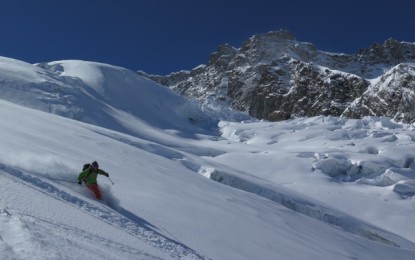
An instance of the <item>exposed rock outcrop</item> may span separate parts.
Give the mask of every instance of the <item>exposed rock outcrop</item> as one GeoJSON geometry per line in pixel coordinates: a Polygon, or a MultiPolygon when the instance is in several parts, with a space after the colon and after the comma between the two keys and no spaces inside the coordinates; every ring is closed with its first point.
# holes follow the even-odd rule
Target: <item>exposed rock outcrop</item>
{"type": "Polygon", "coordinates": [[[362,49],[356,54],[339,54],[320,51],[311,43],[298,42],[292,34],[285,29],[260,35],[256,35],[247,40],[239,49],[227,44],[220,46],[217,52],[212,53],[207,64],[199,66],[190,71],[175,72],[165,76],[146,75],[147,77],[188,97],[195,98],[207,103],[229,106],[235,109],[248,112],[254,117],[275,121],[304,116],[331,115],[358,118],[368,115],[387,116],[400,121],[411,122],[415,120],[414,100],[415,96],[415,44],[388,39],[382,44],[374,44],[366,49],[362,49]]]}

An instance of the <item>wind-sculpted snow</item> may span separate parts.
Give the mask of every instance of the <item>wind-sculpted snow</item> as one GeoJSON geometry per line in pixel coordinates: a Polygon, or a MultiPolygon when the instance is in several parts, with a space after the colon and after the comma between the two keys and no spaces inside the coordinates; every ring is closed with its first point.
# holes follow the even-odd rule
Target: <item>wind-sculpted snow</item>
{"type": "MultiPolygon", "coordinates": [[[[158,228],[152,225],[143,219],[118,206],[114,208],[109,207],[95,203],[92,203],[71,192],[61,189],[52,183],[44,179],[18,169],[9,167],[2,164],[0,167],[1,172],[12,179],[47,195],[80,209],[90,215],[101,220],[109,225],[113,226],[129,234],[135,238],[139,239],[168,254],[175,259],[207,259],[180,242],[161,233],[166,230],[157,231],[158,228]]],[[[43,224],[58,226],[59,229],[64,229],[87,239],[100,240],[104,239],[86,233],[74,227],[71,227],[45,220],[32,216],[32,221],[43,221],[43,224]]],[[[35,238],[24,238],[28,232],[24,230],[24,226],[19,219],[14,216],[10,216],[10,213],[6,210],[2,210],[0,216],[12,217],[8,222],[19,222],[16,224],[11,223],[12,226],[20,229],[18,233],[22,234],[14,239],[28,240],[31,243],[41,244],[41,242],[37,242],[35,238]]],[[[16,253],[17,258],[28,259],[30,255],[26,255],[23,249],[21,253],[18,249],[7,249],[7,242],[4,249],[11,250],[16,253]]],[[[11,231],[6,230],[6,232],[1,232],[6,238],[2,237],[2,241],[8,240],[12,235],[11,231]]],[[[139,255],[146,255],[145,253],[135,249],[129,249],[123,248],[123,251],[129,250],[134,256],[138,251],[139,255]]],[[[51,256],[44,253],[44,259],[55,259],[59,256],[51,256]]],[[[27,243],[27,241],[14,241],[13,244],[27,243]]],[[[37,246],[41,249],[41,245],[32,245],[31,248],[37,246]]],[[[124,247],[122,244],[114,246],[124,247]]],[[[102,243],[104,241],[97,241],[102,243]]]]}

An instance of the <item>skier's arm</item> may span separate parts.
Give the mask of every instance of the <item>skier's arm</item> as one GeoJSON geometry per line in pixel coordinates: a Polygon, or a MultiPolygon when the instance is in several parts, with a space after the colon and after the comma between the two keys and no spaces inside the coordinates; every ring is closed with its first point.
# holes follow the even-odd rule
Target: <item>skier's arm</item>
{"type": "Polygon", "coordinates": [[[84,179],[86,176],[87,172],[85,171],[84,171],[80,173],[78,177],[78,182],[81,182],[83,178],[84,179]]]}
{"type": "Polygon", "coordinates": [[[101,169],[99,169],[98,172],[98,174],[105,175],[103,176],[109,177],[109,174],[103,170],[101,169]]]}

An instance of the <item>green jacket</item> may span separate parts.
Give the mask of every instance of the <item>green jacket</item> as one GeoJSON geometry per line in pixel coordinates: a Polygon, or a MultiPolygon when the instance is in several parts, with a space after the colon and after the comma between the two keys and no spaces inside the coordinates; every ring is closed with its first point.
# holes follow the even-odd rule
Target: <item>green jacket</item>
{"type": "Polygon", "coordinates": [[[97,182],[97,178],[98,174],[100,174],[108,177],[109,175],[108,173],[103,170],[99,169],[98,170],[86,169],[86,170],[81,172],[78,177],[78,180],[79,182],[83,180],[86,181],[86,184],[96,184],[97,182]]]}

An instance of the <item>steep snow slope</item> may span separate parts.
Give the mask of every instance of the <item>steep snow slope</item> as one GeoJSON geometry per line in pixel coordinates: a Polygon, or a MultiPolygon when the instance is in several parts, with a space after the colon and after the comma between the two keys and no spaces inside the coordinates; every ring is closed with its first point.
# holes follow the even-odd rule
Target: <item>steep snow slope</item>
{"type": "MultiPolygon", "coordinates": [[[[20,259],[50,259],[57,257],[71,259],[81,256],[93,259],[149,259],[153,258],[172,259],[251,259],[255,258],[272,259],[277,255],[298,259],[307,259],[311,256],[320,259],[347,259],[351,256],[367,259],[386,259],[397,256],[401,259],[410,259],[414,252],[376,242],[348,233],[319,221],[296,213],[277,203],[273,203],[260,197],[212,182],[188,170],[178,160],[186,160],[185,153],[169,151],[167,147],[152,147],[156,154],[144,150],[151,145],[145,141],[100,128],[21,107],[2,101],[0,115],[3,120],[1,128],[1,181],[2,196],[0,201],[2,228],[2,256],[20,259]],[[111,208],[93,200],[84,188],[72,183],[50,179],[74,180],[79,167],[87,159],[97,159],[110,174],[116,185],[109,187],[106,180],[100,179],[111,208]],[[9,232],[14,232],[18,236],[12,237],[9,232]]],[[[400,247],[415,250],[414,244],[389,234],[400,247]]]]}
{"type": "MultiPolygon", "coordinates": [[[[355,155],[354,150],[368,151],[369,157],[386,139],[395,154],[402,155],[405,147],[399,146],[412,129],[402,129],[397,140],[391,140],[400,127],[386,121],[380,129],[375,126],[358,128],[349,136],[350,124],[362,125],[364,121],[328,121],[324,118],[304,119],[276,124],[263,122],[249,123],[221,123],[222,136],[212,135],[212,120],[205,125],[206,131],[200,128],[203,124],[189,124],[185,101],[168,90],[138,78],[135,84],[128,85],[129,71],[108,65],[75,61],[55,62],[36,66],[4,58],[0,75],[2,96],[19,105],[0,100],[0,179],[0,237],[0,259],[76,259],[80,257],[99,259],[272,259],[278,257],[289,259],[413,259],[415,252],[414,238],[403,230],[410,219],[397,223],[390,220],[414,209],[403,210],[411,201],[412,197],[401,192],[411,188],[409,179],[381,189],[385,196],[377,196],[379,189],[353,182],[345,189],[339,171],[326,171],[333,162],[355,164],[343,159],[355,155]],[[110,174],[115,186],[103,177],[99,179],[105,198],[102,203],[95,201],[85,187],[73,183],[83,163],[97,160],[110,174]],[[71,120],[20,106],[21,104],[48,112],[56,112],[59,106],[59,115],[68,116],[71,106],[79,108],[79,119],[85,120],[88,116],[104,128],[71,120]],[[368,205],[386,206],[381,219],[375,208],[360,214],[368,205]],[[333,150],[332,146],[338,147],[354,141],[354,149],[333,150]],[[362,198],[350,197],[356,188],[362,198]],[[344,195],[350,205],[339,205],[344,195]],[[162,114],[157,108],[156,102],[164,105],[162,114]],[[386,198],[392,203],[378,202],[386,198]],[[134,102],[133,93],[141,102],[134,102]],[[123,92],[131,94],[123,99],[123,92]],[[399,193],[405,198],[399,202],[399,193]]],[[[195,111],[202,118],[209,118],[199,110],[195,111]]],[[[219,118],[222,111],[214,117],[219,118]]]]}

